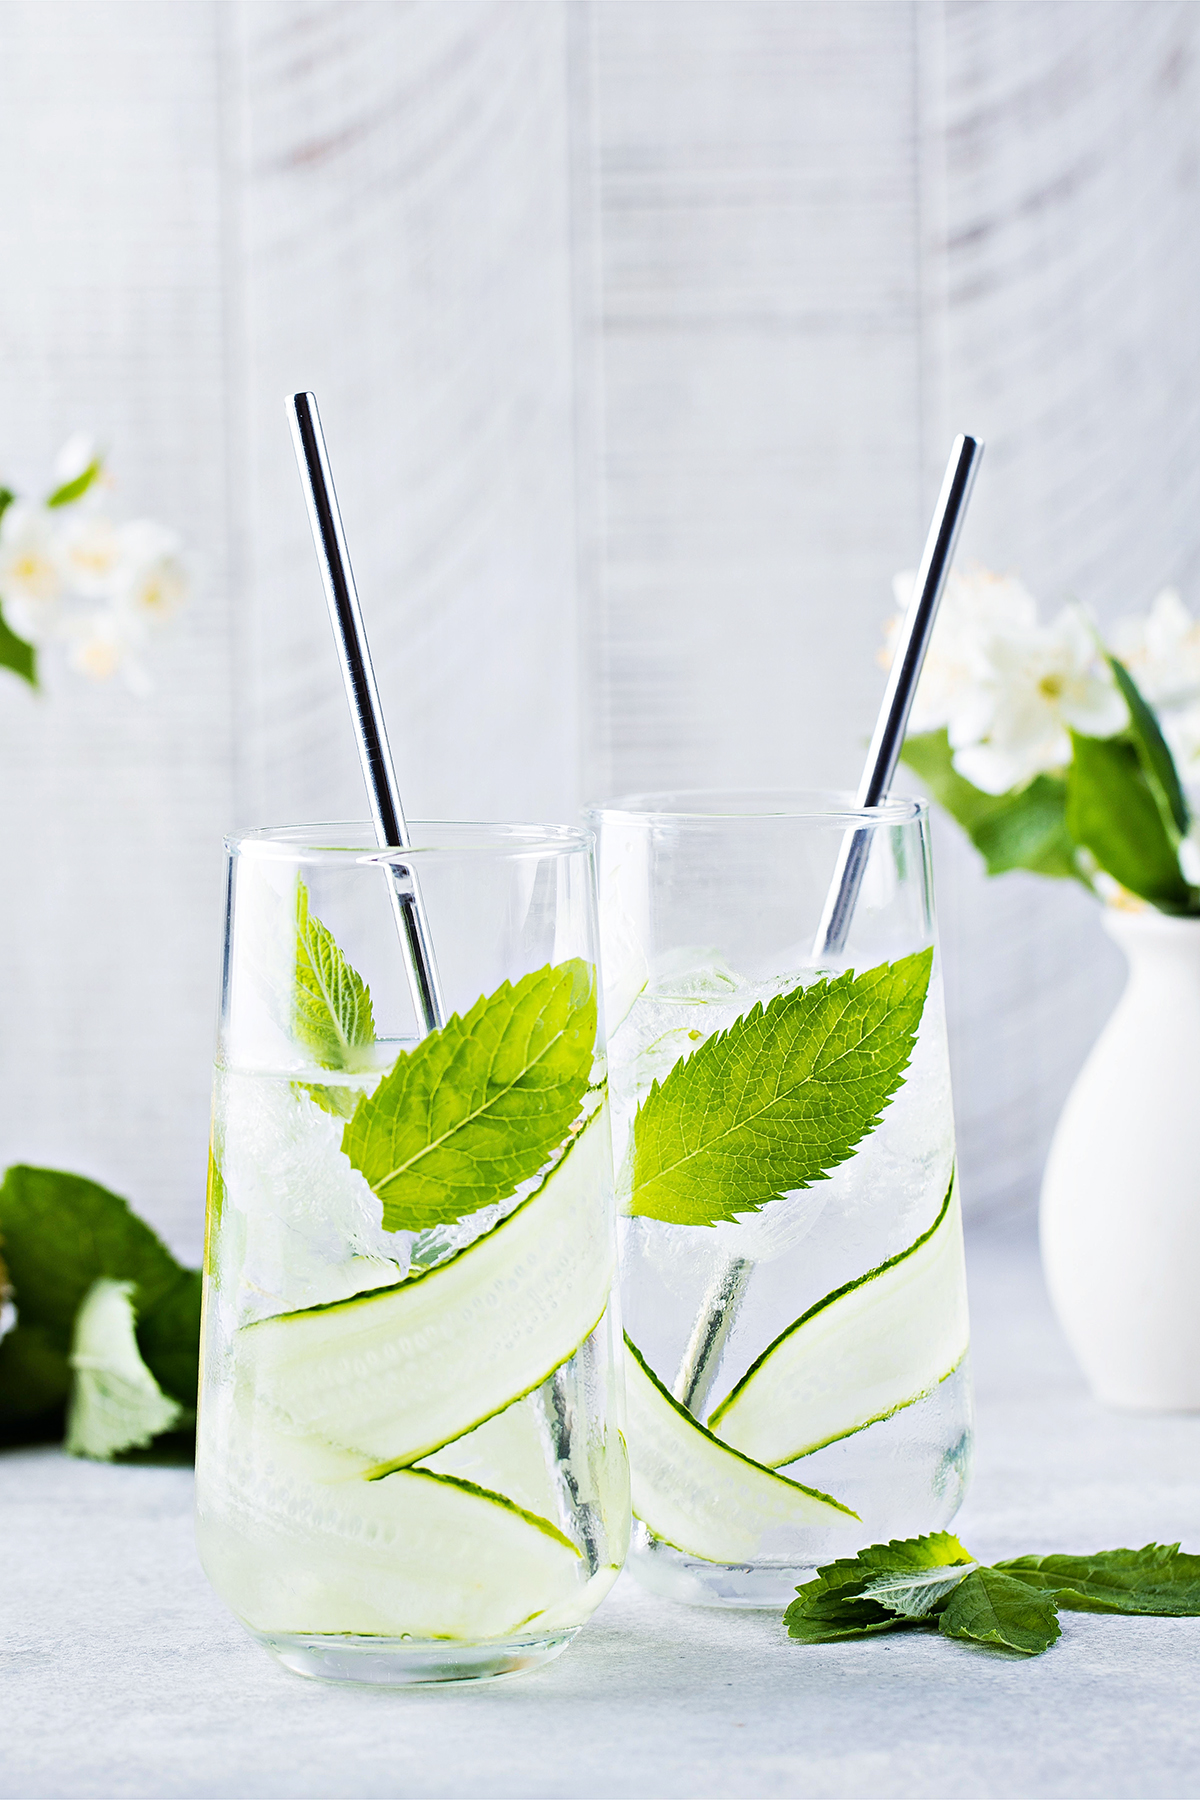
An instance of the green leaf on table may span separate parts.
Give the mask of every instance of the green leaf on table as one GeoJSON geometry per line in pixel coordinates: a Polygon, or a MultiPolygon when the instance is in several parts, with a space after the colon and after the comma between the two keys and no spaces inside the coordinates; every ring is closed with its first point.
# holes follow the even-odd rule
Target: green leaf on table
{"type": "Polygon", "coordinates": [[[297,881],[295,911],[295,969],[290,1022],[293,1035],[322,1067],[337,1070],[361,1070],[371,1068],[375,1033],[371,999],[366,983],[345,957],[328,929],[310,909],[306,883],[297,881]]]}
{"type": "Polygon", "coordinates": [[[941,1604],[976,1565],[968,1562],[962,1566],[946,1565],[917,1570],[890,1570],[869,1580],[862,1590],[863,1596],[893,1612],[908,1618],[923,1618],[940,1609],[941,1604]]]}
{"type": "Polygon", "coordinates": [[[827,1177],[874,1127],[904,1078],[923,1010],[931,971],[931,948],[856,976],[851,972],[795,989],[751,1010],[654,1083],[637,1112],[634,1129],[632,1213],[682,1225],[711,1226],[827,1177]]]}
{"type": "MultiPolygon", "coordinates": [[[[821,1590],[807,1600],[798,1599],[789,1606],[784,1615],[790,1638],[810,1644],[831,1642],[926,1624],[926,1620],[900,1616],[869,1599],[861,1598],[851,1591],[821,1590]]],[[[798,1593],[803,1597],[806,1590],[801,1588],[798,1593]]]]}
{"type": "Polygon", "coordinates": [[[589,963],[573,958],[526,975],[514,985],[507,983],[404,1053],[370,1096],[363,1096],[343,1134],[342,1149],[381,1199],[385,1230],[419,1230],[457,1219],[511,1196],[521,1183],[537,1174],[566,1137],[580,1110],[594,1061],[597,1012],[595,974],[589,963]]]}
{"type": "Polygon", "coordinates": [[[943,1635],[1033,1655],[1047,1650],[1060,1636],[1056,1603],[1052,1595],[1035,1591],[1022,1582],[989,1566],[973,1569],[953,1591],[939,1616],[939,1630],[943,1635]]]}
{"type": "Polygon", "coordinates": [[[870,1546],[857,1555],[823,1565],[812,1580],[797,1590],[797,1596],[784,1615],[791,1636],[799,1641],[814,1643],[865,1635],[909,1625],[933,1624],[931,1615],[976,1564],[958,1540],[946,1532],[870,1546]]]}
{"type": "Polygon", "coordinates": [[[1126,889],[1166,911],[1186,914],[1200,909],[1200,897],[1181,873],[1178,855],[1137,749],[1127,736],[1096,738],[1072,732],[1073,760],[1067,775],[1067,824],[1073,838],[1092,853],[1100,867],[1126,889]]]}
{"type": "Polygon", "coordinates": [[[1021,1557],[997,1563],[996,1567],[1026,1585],[1053,1593],[1059,1606],[1067,1610],[1169,1616],[1200,1616],[1200,1556],[1181,1553],[1179,1545],[1149,1544],[1140,1549],[1119,1549],[1082,1556],[1054,1555],[1021,1557]]]}
{"type": "Polygon", "coordinates": [[[37,655],[35,647],[12,631],[0,609],[0,667],[7,668],[24,680],[36,690],[39,685],[37,673],[37,655]]]}
{"type": "Polygon", "coordinates": [[[67,1357],[54,1335],[40,1325],[17,1322],[0,1340],[0,1445],[51,1440],[62,1436],[63,1410],[70,1391],[71,1373],[67,1357]]]}
{"type": "Polygon", "coordinates": [[[1041,774],[1018,792],[993,797],[976,788],[955,770],[947,733],[944,729],[908,737],[902,750],[902,760],[919,775],[935,799],[967,833],[984,858],[988,874],[994,875],[1020,868],[1052,877],[1084,880],[1076,861],[1075,846],[1066,828],[1066,781],[1057,775],[1041,774]]]}
{"type": "Polygon", "coordinates": [[[45,505],[49,508],[55,508],[70,504],[83,496],[99,477],[103,469],[103,458],[98,456],[92,460],[82,472],[53,490],[46,500],[45,505]]]}
{"type": "Polygon", "coordinates": [[[195,1405],[199,1339],[199,1276],[182,1268],[149,1227],[139,1220],[120,1197],[81,1176],[18,1165],[9,1169],[0,1188],[0,1236],[16,1303],[17,1325],[0,1343],[0,1426],[11,1441],[65,1401],[71,1385],[70,1355],[76,1316],[87,1293],[99,1278],[131,1282],[140,1352],[157,1381],[171,1397],[189,1409],[195,1405]]]}
{"type": "Polygon", "coordinates": [[[74,1380],[67,1416],[65,1447],[72,1454],[104,1461],[123,1451],[148,1445],[154,1437],[177,1426],[184,1408],[164,1394],[139,1352],[132,1299],[134,1283],[101,1278],[92,1284],[76,1315],[70,1359],[74,1380]]]}
{"type": "Polygon", "coordinates": [[[1190,815],[1172,754],[1166,742],[1154,713],[1143,697],[1128,669],[1116,658],[1110,655],[1107,660],[1130,713],[1130,734],[1169,837],[1176,845],[1188,831],[1190,815]]]}

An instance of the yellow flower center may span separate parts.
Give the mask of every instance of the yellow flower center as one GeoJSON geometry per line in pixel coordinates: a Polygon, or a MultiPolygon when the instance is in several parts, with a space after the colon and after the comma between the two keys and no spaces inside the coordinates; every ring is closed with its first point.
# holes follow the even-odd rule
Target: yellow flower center
{"type": "Polygon", "coordinates": [[[1039,682],[1039,690],[1046,699],[1053,701],[1058,700],[1062,695],[1065,684],[1062,675],[1055,673],[1050,673],[1043,676],[1039,682]]]}

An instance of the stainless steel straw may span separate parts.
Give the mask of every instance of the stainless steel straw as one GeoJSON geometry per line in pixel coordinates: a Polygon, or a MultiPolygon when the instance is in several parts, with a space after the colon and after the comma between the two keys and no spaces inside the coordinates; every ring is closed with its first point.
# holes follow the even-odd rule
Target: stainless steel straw
{"type": "MultiPolygon", "coordinates": [[[[981,441],[960,434],[951,453],[856,797],[858,808],[878,806],[888,790],[902,749],[907,723],[983,449],[981,441]]],[[[753,1266],[747,1259],[732,1257],[719,1267],[701,1305],[674,1384],[674,1394],[692,1413],[700,1414],[743,1299],[753,1266]]],[[[840,955],[845,945],[871,848],[872,827],[849,830],[844,839],[814,945],[814,962],[840,955]]]]}
{"type": "MultiPolygon", "coordinates": [[[[288,411],[296,455],[306,495],[313,537],[337,645],[378,843],[382,849],[403,850],[411,845],[396,778],[316,400],[312,393],[302,392],[290,397],[288,411]]],[[[444,1017],[435,958],[415,871],[401,863],[388,863],[390,888],[418,1022],[426,1033],[441,1027],[444,1017]]]]}
{"type": "MultiPolygon", "coordinates": [[[[944,588],[983,449],[981,441],[961,434],[954,443],[893,662],[856,797],[858,808],[876,807],[890,787],[903,745],[907,724],[944,588]]],[[[814,956],[818,962],[843,952],[874,836],[871,827],[846,833],[815,941],[814,956]]]]}

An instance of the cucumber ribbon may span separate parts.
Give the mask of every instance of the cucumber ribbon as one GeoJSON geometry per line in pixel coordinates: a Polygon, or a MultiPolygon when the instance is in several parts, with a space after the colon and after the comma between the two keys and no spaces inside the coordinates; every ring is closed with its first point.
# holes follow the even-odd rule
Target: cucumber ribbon
{"type": "Polygon", "coordinates": [[[739,1563],[757,1554],[767,1531],[780,1526],[830,1528],[858,1518],[848,1506],[777,1471],[816,1451],[890,1417],[929,1394],[958,1368],[967,1350],[968,1324],[960,1210],[954,1173],[934,1222],[907,1249],[820,1300],[774,1340],[702,1424],[670,1395],[628,1337],[626,1359],[634,1514],[660,1539],[690,1555],[720,1563],[739,1563]]]}
{"type": "MultiPolygon", "coordinates": [[[[563,1455],[563,1421],[537,1391],[586,1347],[608,1306],[614,1271],[611,1235],[596,1196],[610,1184],[610,1150],[606,1109],[599,1107],[531,1195],[494,1227],[442,1265],[392,1286],[248,1324],[236,1334],[234,1394],[213,1428],[227,1445],[206,1463],[223,1471],[201,1496],[208,1559],[227,1569],[231,1590],[246,1596],[246,1619],[255,1629],[321,1631],[403,1630],[417,1635],[485,1637],[509,1634],[536,1617],[538,1631],[583,1617],[618,1571],[610,1549],[598,1556],[595,1522],[556,1482],[548,1450],[563,1455]],[[299,1592],[292,1573],[298,1565],[323,1571],[311,1592],[299,1592]],[[547,1517],[557,1512],[582,1540],[583,1548],[547,1517]],[[592,1593],[582,1600],[581,1561],[592,1593]]],[[[624,1484],[624,1456],[586,1442],[571,1449],[592,1462],[592,1484],[624,1484]]]]}

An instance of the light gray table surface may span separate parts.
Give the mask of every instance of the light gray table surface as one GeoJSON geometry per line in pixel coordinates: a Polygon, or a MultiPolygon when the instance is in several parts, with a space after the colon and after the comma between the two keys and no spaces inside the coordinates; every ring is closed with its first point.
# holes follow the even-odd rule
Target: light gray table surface
{"type": "MultiPolygon", "coordinates": [[[[207,1587],[193,1550],[189,1470],[89,1465],[42,1448],[0,1455],[0,1684],[0,1793],[17,1800],[72,1796],[306,1797],[591,1796],[1190,1796],[1200,1792],[1200,1620],[1127,1619],[1065,1614],[1060,1643],[1039,1660],[1013,1659],[917,1633],[815,1648],[790,1644],[777,1615],[682,1608],[646,1595],[627,1574],[566,1655],[538,1674],[504,1683],[406,1692],[348,1690],[291,1677],[248,1640],[207,1587]]],[[[1089,1398],[1049,1314],[1028,1221],[977,1229],[969,1242],[980,1440],[974,1487],[956,1528],[981,1558],[1039,1550],[1082,1550],[1179,1538],[1200,1549],[1200,1419],[1107,1413],[1089,1398]]]]}

